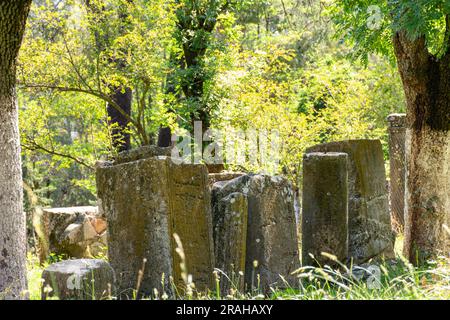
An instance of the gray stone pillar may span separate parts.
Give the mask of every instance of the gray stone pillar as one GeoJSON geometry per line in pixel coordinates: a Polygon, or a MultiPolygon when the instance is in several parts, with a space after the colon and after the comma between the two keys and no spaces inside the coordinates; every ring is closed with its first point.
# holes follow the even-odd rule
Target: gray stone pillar
{"type": "Polygon", "coordinates": [[[387,119],[388,123],[389,141],[390,167],[390,206],[391,214],[398,224],[397,228],[403,231],[404,223],[405,193],[406,160],[405,153],[406,125],[406,114],[390,114],[387,119]]]}
{"type": "Polygon", "coordinates": [[[324,252],[336,256],[339,261],[345,263],[348,255],[348,171],[347,167],[348,157],[347,153],[332,153],[313,153],[305,154],[303,162],[303,184],[302,229],[302,262],[303,266],[320,265],[335,265],[335,262],[320,254],[324,252]],[[310,254],[314,255],[313,259],[310,254]]]}
{"type": "MultiPolygon", "coordinates": [[[[248,211],[245,257],[245,285],[248,290],[258,289],[266,293],[270,292],[270,288],[286,288],[286,282],[291,286],[297,285],[297,278],[291,274],[299,268],[299,255],[294,207],[294,195],[291,183],[286,179],[278,176],[256,175],[245,175],[227,182],[218,182],[214,184],[212,194],[213,206],[217,206],[220,200],[236,193],[241,193],[247,197],[248,211]],[[286,281],[283,281],[280,274],[286,281]]],[[[216,240],[219,240],[215,232],[216,240]]],[[[218,220],[215,217],[216,225],[218,220]]]]}
{"type": "Polygon", "coordinates": [[[167,292],[171,289],[170,276],[179,290],[185,289],[185,277],[190,274],[197,290],[204,291],[213,285],[214,258],[212,232],[211,204],[207,169],[205,165],[175,164],[171,158],[163,156],[146,158],[147,152],[143,159],[133,158],[131,162],[98,165],[96,174],[99,203],[99,209],[108,219],[108,252],[110,263],[116,272],[119,291],[123,298],[130,297],[135,289],[139,288],[138,294],[148,297],[152,295],[155,288],[160,292],[167,292]],[[178,235],[182,243],[183,251],[181,256],[179,245],[175,240],[174,234],[178,235]]]}
{"type": "Polygon", "coordinates": [[[213,217],[215,257],[215,267],[225,274],[220,273],[220,286],[222,295],[226,296],[231,288],[235,288],[242,292],[244,289],[244,276],[245,268],[246,246],[248,211],[248,201],[247,196],[242,193],[237,192],[229,195],[219,200],[213,207],[213,217]]]}
{"type": "Polygon", "coordinates": [[[386,177],[385,164],[381,140],[349,140],[323,144],[307,149],[306,153],[319,152],[342,152],[348,154],[348,186],[349,198],[348,203],[349,209],[349,257],[353,259],[353,263],[358,264],[366,262],[372,258],[382,256],[390,260],[394,255],[394,248],[395,234],[392,229],[389,209],[388,192],[386,184],[386,177]]]}

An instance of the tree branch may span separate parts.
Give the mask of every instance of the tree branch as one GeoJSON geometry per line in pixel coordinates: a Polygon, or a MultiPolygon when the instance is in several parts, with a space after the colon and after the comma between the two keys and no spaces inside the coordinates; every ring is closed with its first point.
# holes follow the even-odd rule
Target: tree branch
{"type": "Polygon", "coordinates": [[[39,150],[44,152],[48,154],[54,155],[56,156],[70,159],[79,164],[91,170],[94,170],[94,167],[88,164],[84,161],[76,157],[53,150],[51,150],[45,147],[38,144],[34,141],[30,141],[30,145],[25,144],[21,144],[22,148],[32,151],[36,151],[39,150]]]}
{"type": "Polygon", "coordinates": [[[57,86],[51,85],[31,84],[27,84],[21,83],[20,86],[26,88],[45,89],[54,90],[62,92],[76,92],[88,94],[96,97],[103,100],[108,103],[116,109],[122,116],[126,117],[128,121],[134,125],[137,134],[141,136],[143,142],[148,144],[148,138],[144,129],[142,126],[142,124],[135,120],[130,116],[112,99],[107,95],[99,91],[95,90],[90,90],[79,88],[74,88],[57,86]]]}

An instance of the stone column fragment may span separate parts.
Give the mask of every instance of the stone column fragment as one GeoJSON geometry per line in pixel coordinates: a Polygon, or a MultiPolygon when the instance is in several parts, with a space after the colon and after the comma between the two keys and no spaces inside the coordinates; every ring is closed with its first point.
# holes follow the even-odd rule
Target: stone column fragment
{"type": "Polygon", "coordinates": [[[103,260],[89,259],[81,259],[77,260],[67,260],[52,264],[43,271],[42,277],[43,281],[42,292],[42,300],[52,297],[56,297],[61,300],[99,300],[114,297],[115,274],[109,263],[103,260]]]}
{"type": "Polygon", "coordinates": [[[175,164],[170,157],[158,156],[115,165],[102,165],[97,168],[97,186],[100,208],[108,221],[108,241],[109,259],[117,275],[119,289],[122,297],[130,297],[134,289],[139,289],[139,295],[151,296],[156,288],[161,293],[170,290],[169,278],[172,277],[179,290],[183,290],[186,278],[190,275],[198,290],[202,291],[212,286],[214,261],[212,234],[212,222],[210,202],[210,192],[208,186],[208,173],[205,165],[175,164]],[[174,238],[174,234],[178,235],[182,243],[183,251],[181,255],[177,251],[177,244],[174,238]],[[182,261],[185,269],[181,268],[182,261]]]}
{"type": "Polygon", "coordinates": [[[248,209],[248,201],[247,196],[242,193],[237,192],[229,195],[219,200],[213,208],[214,243],[215,253],[215,267],[219,269],[220,283],[220,287],[223,295],[228,294],[231,287],[243,291],[244,289],[244,281],[246,248],[248,209]]]}
{"type": "Polygon", "coordinates": [[[295,277],[290,274],[299,267],[299,257],[296,224],[294,208],[294,197],[292,186],[286,179],[279,176],[255,175],[245,175],[227,182],[217,182],[213,188],[213,203],[229,195],[237,192],[246,195],[248,200],[248,220],[246,246],[245,271],[245,283],[247,291],[257,289],[266,292],[271,288],[283,288],[287,286],[285,280],[291,285],[295,285],[295,277]]]}
{"type": "Polygon", "coordinates": [[[346,141],[334,142],[318,145],[308,149],[305,153],[320,152],[342,152],[348,154],[348,171],[349,181],[348,185],[349,195],[349,257],[353,259],[353,263],[360,264],[378,256],[383,256],[387,258],[392,258],[395,238],[395,234],[392,229],[389,207],[384,157],[381,142],[377,140],[348,140],[346,141]]]}
{"type": "Polygon", "coordinates": [[[302,262],[303,266],[320,265],[336,265],[335,261],[329,259],[321,253],[333,254],[340,262],[345,263],[348,255],[348,186],[347,153],[310,153],[304,155],[303,166],[303,188],[302,223],[303,227],[302,238],[302,262]]]}
{"type": "Polygon", "coordinates": [[[390,171],[390,205],[391,213],[398,225],[399,231],[401,231],[404,227],[405,192],[406,174],[406,157],[405,150],[406,128],[406,114],[390,114],[387,119],[388,123],[389,141],[390,171]]]}

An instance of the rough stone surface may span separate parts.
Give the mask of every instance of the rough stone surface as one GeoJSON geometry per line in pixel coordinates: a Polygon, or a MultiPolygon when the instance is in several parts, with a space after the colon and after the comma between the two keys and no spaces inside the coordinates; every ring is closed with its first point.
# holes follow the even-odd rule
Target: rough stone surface
{"type": "Polygon", "coordinates": [[[206,165],[209,173],[212,174],[216,173],[221,173],[224,169],[224,164],[208,164],[206,165]]]}
{"type": "Polygon", "coordinates": [[[99,300],[107,298],[114,295],[115,276],[112,267],[105,260],[85,259],[67,260],[56,263],[49,266],[43,271],[42,278],[44,280],[42,288],[42,300],[52,297],[56,297],[62,300],[99,300]],[[49,293],[47,287],[52,288],[49,293]]]}
{"type": "Polygon", "coordinates": [[[208,184],[211,188],[215,183],[219,182],[224,181],[229,181],[233,179],[237,178],[244,175],[244,173],[234,172],[223,172],[219,173],[210,173],[208,176],[208,184]]]}
{"type": "Polygon", "coordinates": [[[214,246],[215,258],[215,267],[225,274],[220,273],[220,285],[223,296],[228,294],[230,288],[234,287],[241,291],[244,291],[244,277],[240,274],[245,272],[246,243],[247,231],[248,209],[248,201],[247,196],[242,193],[237,192],[228,195],[215,203],[213,207],[214,246]]]}
{"type": "Polygon", "coordinates": [[[302,238],[302,262],[303,266],[320,265],[336,265],[335,261],[329,259],[321,254],[322,252],[334,255],[342,263],[346,262],[348,255],[348,184],[347,153],[311,153],[304,156],[303,165],[303,190],[302,223],[303,227],[302,238]],[[310,254],[314,255],[313,259],[310,254]]]}
{"type": "Polygon", "coordinates": [[[389,211],[388,196],[386,185],[386,177],[382,147],[380,140],[350,140],[318,145],[308,149],[306,153],[321,152],[342,152],[348,154],[349,200],[349,255],[356,264],[365,262],[372,258],[382,254],[388,257],[393,256],[393,247],[396,236],[392,230],[389,211]]]}
{"type": "Polygon", "coordinates": [[[406,165],[405,143],[406,137],[406,114],[393,114],[388,116],[389,145],[390,165],[390,205],[391,213],[398,225],[399,231],[402,231],[404,226],[405,195],[406,165]]]}
{"type": "MultiPolygon", "coordinates": [[[[169,169],[169,195],[171,206],[171,211],[169,211],[170,221],[170,234],[177,233],[183,244],[184,253],[186,257],[186,265],[188,273],[192,275],[194,281],[197,289],[204,290],[211,287],[213,281],[214,259],[214,254],[212,230],[211,197],[208,185],[208,171],[204,165],[195,165],[185,164],[177,165],[168,159],[169,169]]],[[[177,284],[182,284],[180,264],[181,262],[179,255],[174,253],[174,278],[177,284]]],[[[174,238],[172,236],[172,247],[175,248],[174,238]]]]}
{"type": "Polygon", "coordinates": [[[245,175],[228,182],[220,182],[215,184],[213,188],[213,201],[220,199],[237,192],[247,196],[248,200],[248,215],[245,268],[245,282],[247,289],[257,288],[257,276],[260,275],[260,289],[266,291],[271,287],[285,287],[280,275],[284,277],[289,282],[293,283],[295,279],[289,275],[299,267],[299,257],[294,205],[294,196],[291,185],[285,178],[260,175],[245,175]],[[256,269],[254,264],[257,260],[256,269]]]}
{"type": "Polygon", "coordinates": [[[179,256],[176,252],[176,245],[172,234],[177,233],[182,240],[187,269],[198,289],[204,289],[212,284],[213,263],[212,224],[211,218],[210,195],[207,183],[207,168],[203,165],[177,165],[168,157],[154,157],[118,165],[97,168],[97,186],[100,205],[108,220],[109,244],[109,259],[117,275],[120,292],[125,296],[138,286],[140,294],[150,295],[156,287],[160,292],[170,290],[169,277],[173,277],[176,284],[182,288],[182,281],[179,256]],[[140,269],[144,271],[139,287],[137,281],[140,269]],[[165,289],[161,285],[163,275],[165,289]]]}
{"type": "Polygon", "coordinates": [[[39,238],[40,261],[45,261],[50,253],[58,255],[65,255],[72,258],[89,258],[98,254],[106,247],[106,221],[99,215],[97,207],[86,207],[75,207],[63,208],[43,209],[34,222],[39,238]]]}
{"type": "Polygon", "coordinates": [[[142,147],[119,153],[114,162],[112,163],[115,165],[131,162],[143,159],[159,156],[170,156],[172,149],[171,147],[164,148],[151,145],[142,146],[142,147]]]}

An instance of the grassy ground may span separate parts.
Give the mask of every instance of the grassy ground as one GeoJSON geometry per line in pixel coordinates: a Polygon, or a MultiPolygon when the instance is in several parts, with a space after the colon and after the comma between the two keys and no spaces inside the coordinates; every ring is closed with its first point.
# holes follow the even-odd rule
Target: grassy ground
{"type": "MultiPolygon", "coordinates": [[[[349,300],[392,299],[413,300],[422,299],[450,299],[450,261],[442,257],[436,261],[432,261],[426,266],[419,268],[415,268],[404,259],[401,254],[401,245],[396,246],[397,259],[393,261],[368,264],[362,267],[348,268],[343,266],[338,270],[334,270],[328,267],[320,268],[304,268],[297,271],[298,282],[296,286],[282,291],[273,289],[268,295],[264,297],[256,288],[252,294],[245,294],[233,289],[228,296],[222,296],[216,292],[198,293],[193,290],[186,295],[176,298],[181,299],[291,299],[306,300],[329,299],[349,300]]],[[[42,283],[40,278],[42,271],[45,266],[41,266],[35,256],[29,254],[28,261],[28,274],[30,298],[35,300],[40,299],[42,283]]],[[[169,297],[156,293],[153,299],[170,299],[169,297]]],[[[401,238],[396,243],[401,244],[401,238]]],[[[220,288],[218,281],[216,288],[220,288]]]]}

